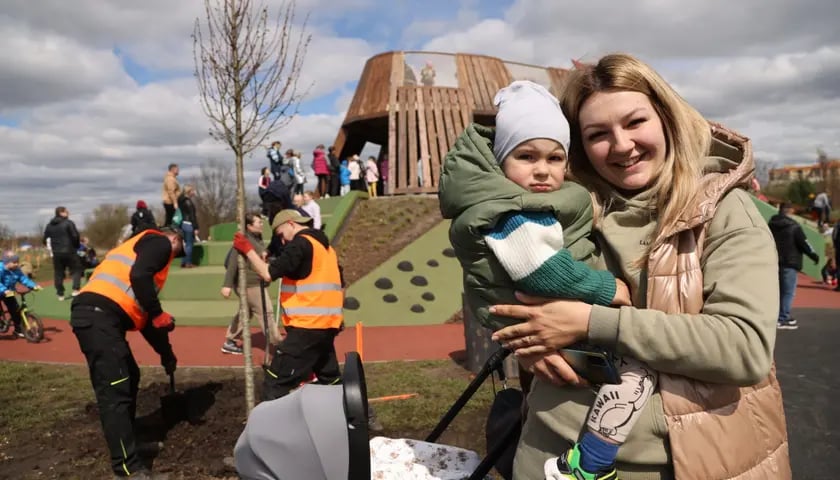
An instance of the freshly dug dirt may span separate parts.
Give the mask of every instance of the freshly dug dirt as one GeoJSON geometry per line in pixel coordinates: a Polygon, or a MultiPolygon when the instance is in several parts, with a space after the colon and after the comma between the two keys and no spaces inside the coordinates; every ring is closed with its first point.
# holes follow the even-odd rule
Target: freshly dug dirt
{"type": "MultiPolygon", "coordinates": [[[[138,441],[163,442],[163,450],[146,461],[155,471],[169,473],[170,480],[232,480],[238,478],[235,471],[224,463],[225,457],[232,457],[234,446],[245,425],[244,404],[244,383],[238,370],[229,371],[196,369],[184,369],[178,373],[183,377],[175,387],[186,401],[186,410],[176,424],[167,423],[161,410],[161,398],[169,393],[169,383],[159,381],[162,375],[148,375],[153,383],[141,383],[138,399],[138,412],[136,425],[138,441]]],[[[102,433],[96,403],[88,402],[78,407],[69,417],[47,428],[16,434],[13,441],[0,437],[0,479],[18,480],[35,479],[111,479],[109,456],[102,433]]],[[[444,433],[438,442],[482,450],[485,412],[463,412],[458,423],[444,433]]],[[[371,436],[424,439],[429,432],[420,429],[394,430],[386,424],[382,432],[371,432],[371,436]]],[[[261,375],[256,374],[257,400],[260,395],[261,375]]],[[[446,368],[450,378],[456,366],[446,368]]]]}

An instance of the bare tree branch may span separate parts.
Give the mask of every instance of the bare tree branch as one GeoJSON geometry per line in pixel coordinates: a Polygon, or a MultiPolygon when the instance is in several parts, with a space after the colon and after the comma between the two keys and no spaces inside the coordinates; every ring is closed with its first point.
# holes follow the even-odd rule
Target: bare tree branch
{"type": "MultiPolygon", "coordinates": [[[[306,31],[308,14],[299,28],[294,25],[296,4],[294,0],[288,0],[273,21],[264,0],[205,0],[205,14],[203,21],[197,17],[194,27],[193,46],[196,79],[202,109],[210,121],[209,133],[214,139],[225,142],[234,153],[236,169],[237,220],[243,232],[246,201],[244,185],[244,157],[264,143],[267,138],[288,123],[298,113],[298,107],[309,89],[299,89],[298,83],[311,37],[306,31]]],[[[243,331],[243,340],[246,380],[246,406],[249,413],[254,405],[254,394],[251,352],[250,329],[246,327],[243,331]]],[[[245,262],[239,257],[240,318],[248,318],[245,288],[245,262]]]]}

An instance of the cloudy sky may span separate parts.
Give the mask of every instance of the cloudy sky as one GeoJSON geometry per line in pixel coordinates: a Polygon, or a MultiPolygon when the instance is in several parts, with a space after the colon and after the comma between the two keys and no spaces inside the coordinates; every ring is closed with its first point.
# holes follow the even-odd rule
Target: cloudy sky
{"type": "MultiPolygon", "coordinates": [[[[596,59],[603,53],[626,50],[648,61],[708,118],[725,123],[752,138],[757,158],[777,163],[813,163],[818,146],[840,158],[840,4],[835,0],[742,0],[691,2],[672,0],[640,0],[636,2],[535,0],[298,0],[299,14],[309,12],[312,38],[304,68],[304,83],[313,85],[298,117],[278,135],[286,146],[304,151],[306,164],[313,145],[333,142],[367,57],[387,50],[424,50],[483,53],[518,62],[567,67],[571,58],[596,59]]],[[[67,205],[77,221],[103,201],[133,204],[140,198],[159,204],[161,178],[169,162],[181,163],[184,178],[195,174],[199,165],[210,158],[229,159],[231,155],[207,136],[208,124],[199,107],[194,77],[191,35],[195,18],[204,12],[200,0],[0,0],[0,173],[0,221],[20,233],[32,231],[38,223],[49,219],[56,204],[67,205]]],[[[248,187],[253,186],[266,157],[262,151],[246,161],[248,187]]],[[[284,3],[280,0],[268,0],[272,8],[284,3]]]]}

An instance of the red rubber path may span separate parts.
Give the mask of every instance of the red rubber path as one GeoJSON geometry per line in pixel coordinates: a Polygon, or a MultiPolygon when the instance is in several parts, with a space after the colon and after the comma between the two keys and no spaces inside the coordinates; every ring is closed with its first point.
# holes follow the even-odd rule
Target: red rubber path
{"type": "MultiPolygon", "coordinates": [[[[457,324],[421,326],[363,327],[363,353],[365,361],[424,360],[445,359],[461,355],[464,349],[463,325],[457,324]]],[[[45,319],[46,333],[45,340],[39,344],[30,344],[22,339],[14,339],[9,335],[0,335],[0,360],[81,364],[85,361],[67,321],[45,319]]],[[[224,340],[225,329],[221,327],[194,327],[187,326],[178,328],[169,335],[180,366],[242,366],[242,356],[221,353],[220,348],[224,340]]],[[[831,287],[817,283],[801,274],[793,307],[800,308],[840,309],[840,292],[832,292],[831,287]]],[[[138,332],[130,332],[128,338],[137,361],[142,365],[159,365],[159,358],[138,332]]],[[[340,360],[346,351],[356,350],[356,330],[352,327],[339,334],[336,344],[340,360]]],[[[259,364],[263,357],[263,335],[254,327],[254,363],[259,364]]]]}

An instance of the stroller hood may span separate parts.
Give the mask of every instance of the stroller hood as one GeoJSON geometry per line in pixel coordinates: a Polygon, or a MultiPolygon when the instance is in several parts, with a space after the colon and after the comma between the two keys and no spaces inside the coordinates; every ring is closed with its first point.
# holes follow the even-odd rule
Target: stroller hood
{"type": "Polygon", "coordinates": [[[242,478],[250,480],[295,480],[300,479],[323,480],[347,479],[349,468],[348,428],[344,408],[344,394],[342,385],[307,385],[282,398],[261,403],[252,412],[245,428],[237,441],[234,451],[236,470],[242,478]]]}

